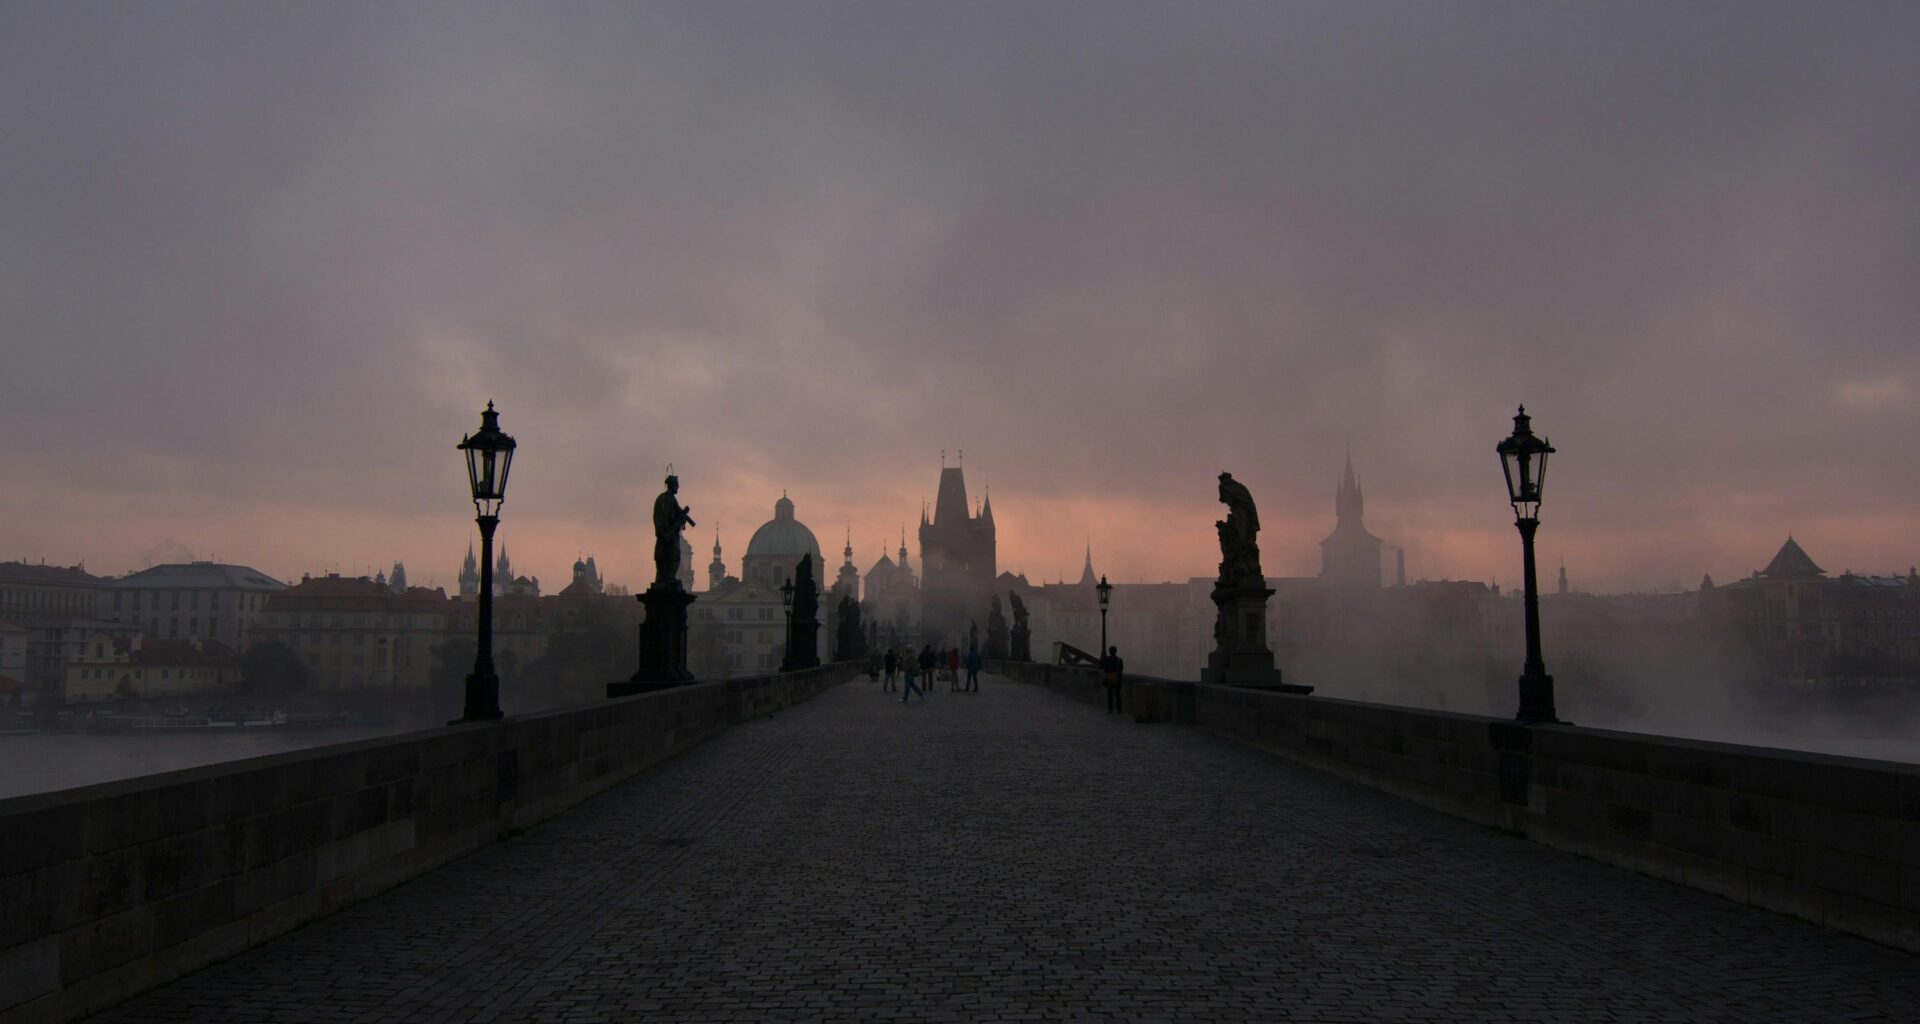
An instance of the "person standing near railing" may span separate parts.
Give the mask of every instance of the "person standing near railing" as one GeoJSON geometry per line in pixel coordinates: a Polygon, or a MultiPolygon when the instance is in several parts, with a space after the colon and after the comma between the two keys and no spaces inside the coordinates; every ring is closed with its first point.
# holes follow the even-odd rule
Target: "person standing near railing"
{"type": "Polygon", "coordinates": [[[1119,713],[1123,711],[1121,691],[1124,662],[1118,654],[1116,646],[1110,646],[1106,654],[1101,660],[1102,675],[1107,697],[1107,713],[1119,713]]]}

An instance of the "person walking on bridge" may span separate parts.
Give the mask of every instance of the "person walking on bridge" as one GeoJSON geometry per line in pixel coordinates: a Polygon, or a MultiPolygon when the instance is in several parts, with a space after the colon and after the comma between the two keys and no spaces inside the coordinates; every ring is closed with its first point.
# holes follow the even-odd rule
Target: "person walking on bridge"
{"type": "Polygon", "coordinates": [[[899,666],[899,659],[895,652],[892,648],[888,648],[885,653],[883,662],[884,674],[883,692],[893,692],[896,688],[896,676],[899,666]]]}
{"type": "Polygon", "coordinates": [[[1117,653],[1117,646],[1110,646],[1107,653],[1101,660],[1102,675],[1107,697],[1107,713],[1119,713],[1123,712],[1121,688],[1124,661],[1117,653]]]}
{"type": "Polygon", "coordinates": [[[978,684],[978,676],[982,663],[982,657],[977,647],[969,649],[965,659],[966,675],[966,683],[965,692],[977,693],[979,689],[978,684]]]}
{"type": "Polygon", "coordinates": [[[920,651],[917,663],[927,690],[930,691],[935,680],[937,660],[933,647],[930,643],[920,651]]]}
{"type": "Polygon", "coordinates": [[[923,703],[926,695],[925,690],[916,686],[916,677],[918,666],[913,646],[909,645],[905,653],[905,657],[902,663],[903,683],[901,702],[906,703],[910,694],[918,694],[923,703]]]}

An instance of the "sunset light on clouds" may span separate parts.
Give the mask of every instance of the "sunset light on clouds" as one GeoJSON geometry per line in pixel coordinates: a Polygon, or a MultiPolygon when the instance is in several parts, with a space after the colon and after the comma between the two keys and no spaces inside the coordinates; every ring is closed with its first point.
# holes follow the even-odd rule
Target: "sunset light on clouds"
{"type": "Polygon", "coordinates": [[[11,140],[0,181],[0,329],[5,338],[0,555],[119,573],[187,553],[251,564],[284,578],[406,563],[414,580],[449,585],[473,533],[455,445],[490,398],[522,446],[500,536],[522,570],[560,581],[576,554],[594,554],[611,581],[641,583],[651,541],[644,513],[670,461],[681,475],[703,573],[716,524],[731,563],[784,489],[835,564],[849,526],[861,570],[913,532],[942,464],[963,449],[973,498],[992,484],[1002,569],[1074,579],[1089,544],[1098,569],[1128,580],[1184,579],[1214,572],[1214,475],[1230,469],[1260,500],[1269,573],[1313,574],[1347,453],[1366,486],[1368,527],[1405,553],[1410,577],[1517,580],[1519,558],[1493,452],[1521,401],[1560,450],[1540,537],[1542,557],[1596,591],[1685,586],[1757,570],[1791,531],[1822,565],[1886,572],[1920,559],[1920,418],[1909,383],[1920,370],[1920,127],[1914,8],[1889,4],[1822,21],[1810,5],[655,5],[567,9],[475,4],[279,9],[197,4],[104,9],[19,5],[0,15],[0,130],[11,140]]]}

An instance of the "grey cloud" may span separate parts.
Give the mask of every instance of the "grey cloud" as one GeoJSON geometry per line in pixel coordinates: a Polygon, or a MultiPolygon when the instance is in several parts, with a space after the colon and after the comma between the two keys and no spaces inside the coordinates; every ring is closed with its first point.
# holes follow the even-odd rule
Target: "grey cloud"
{"type": "Polygon", "coordinates": [[[1007,493],[1157,497],[1201,479],[1193,514],[1211,517],[1204,479],[1224,466],[1260,467],[1279,501],[1317,507],[1351,443],[1387,517],[1450,524],[1493,483],[1490,449],[1515,401],[1528,400],[1565,451],[1567,529],[1710,517],[1716,495],[1772,491],[1780,515],[1821,509],[1834,492],[1908,518],[1920,497],[1914,454],[1920,264],[1918,11],[1902,5],[1098,4],[323,5],[16,5],[0,16],[0,119],[0,323],[13,381],[0,425],[27,439],[0,467],[51,488],[77,470],[151,487],[171,480],[229,502],[300,491],[417,515],[441,506],[447,443],[492,396],[547,463],[532,473],[545,507],[609,525],[662,461],[817,481],[835,496],[892,488],[942,447],[971,446],[1007,493]],[[317,480],[361,480],[353,498],[329,496],[317,480]]]}

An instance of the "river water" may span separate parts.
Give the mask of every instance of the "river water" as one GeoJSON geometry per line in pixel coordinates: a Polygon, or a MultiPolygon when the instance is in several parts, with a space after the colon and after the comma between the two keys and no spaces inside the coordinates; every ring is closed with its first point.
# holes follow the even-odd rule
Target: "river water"
{"type": "Polygon", "coordinates": [[[0,733],[0,798],[68,788],[416,730],[418,725],[397,723],[384,725],[351,725],[309,729],[266,729],[160,733],[145,735],[70,733],[0,733]]]}

